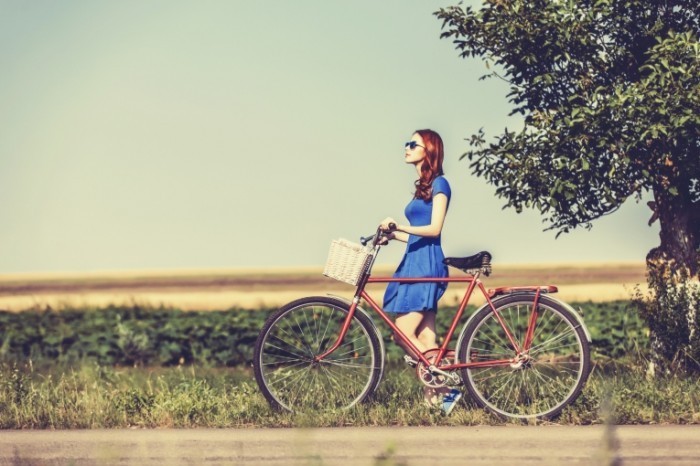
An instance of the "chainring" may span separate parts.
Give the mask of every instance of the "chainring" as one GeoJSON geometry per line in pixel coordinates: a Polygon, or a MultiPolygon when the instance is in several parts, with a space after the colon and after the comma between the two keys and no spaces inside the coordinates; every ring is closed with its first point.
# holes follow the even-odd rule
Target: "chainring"
{"type": "MultiPolygon", "coordinates": [[[[444,375],[430,372],[429,365],[426,365],[423,361],[419,360],[416,366],[416,374],[423,385],[432,388],[443,388],[449,386],[455,385],[455,381],[444,375]]],[[[434,348],[425,352],[424,355],[431,364],[436,358],[440,348],[434,348]]],[[[448,350],[446,354],[441,361],[442,364],[449,363],[449,358],[454,358],[454,351],[448,350]]]]}

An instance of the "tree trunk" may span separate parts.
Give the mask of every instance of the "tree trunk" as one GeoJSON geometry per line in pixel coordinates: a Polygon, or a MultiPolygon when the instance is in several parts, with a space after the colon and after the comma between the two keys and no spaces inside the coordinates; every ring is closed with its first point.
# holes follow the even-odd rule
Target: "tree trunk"
{"type": "Polygon", "coordinates": [[[662,268],[672,275],[669,279],[685,274],[690,277],[698,277],[700,267],[698,253],[700,246],[700,204],[691,202],[689,194],[681,193],[675,196],[670,195],[665,188],[655,189],[655,210],[660,223],[660,246],[651,250],[647,256],[647,266],[650,273],[657,268],[662,268]]]}
{"type": "Polygon", "coordinates": [[[652,295],[648,301],[642,304],[644,315],[651,332],[651,357],[649,372],[653,374],[659,367],[666,372],[678,369],[688,369],[697,370],[698,350],[700,339],[698,308],[700,301],[700,286],[698,286],[700,234],[700,204],[691,202],[689,194],[670,195],[665,188],[655,190],[655,213],[660,222],[660,246],[651,250],[647,256],[647,278],[652,295]]]}

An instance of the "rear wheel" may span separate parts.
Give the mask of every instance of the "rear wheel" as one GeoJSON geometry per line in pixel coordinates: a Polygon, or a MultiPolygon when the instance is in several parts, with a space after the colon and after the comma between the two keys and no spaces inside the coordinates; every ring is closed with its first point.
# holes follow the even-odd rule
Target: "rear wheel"
{"type": "MultiPolygon", "coordinates": [[[[483,307],[470,321],[463,332],[458,353],[460,362],[482,363],[486,362],[507,361],[485,367],[462,369],[462,377],[466,388],[479,405],[503,417],[518,418],[553,418],[578,397],[588,377],[590,366],[590,350],[588,341],[579,321],[563,306],[553,299],[544,296],[539,299],[537,322],[529,351],[516,352],[501,324],[489,306],[483,307]]],[[[505,297],[494,303],[498,314],[519,346],[524,345],[529,321],[533,309],[534,295],[505,297]]]]}
{"type": "Polygon", "coordinates": [[[327,357],[320,361],[314,361],[314,357],[326,352],[335,342],[347,317],[349,305],[339,300],[323,297],[312,297],[295,301],[286,305],[267,319],[256,343],[254,358],[254,367],[256,380],[264,396],[273,407],[294,412],[349,408],[364,400],[375,391],[383,371],[383,357],[377,333],[370,319],[359,311],[355,312],[345,337],[339,347],[327,357]]]}

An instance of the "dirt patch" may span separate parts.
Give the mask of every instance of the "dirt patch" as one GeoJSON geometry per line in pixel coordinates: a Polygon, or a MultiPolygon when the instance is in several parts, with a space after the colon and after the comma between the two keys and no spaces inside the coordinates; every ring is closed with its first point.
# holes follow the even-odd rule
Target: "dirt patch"
{"type": "Polygon", "coordinates": [[[299,429],[203,429],[24,431],[6,431],[0,439],[0,464],[184,464],[365,465],[378,464],[503,465],[582,464],[689,465],[700,461],[700,426],[553,426],[495,427],[488,426],[355,428],[299,429]]]}
{"type": "MultiPolygon", "coordinates": [[[[50,307],[56,309],[75,307],[138,304],[152,306],[176,307],[187,310],[210,310],[236,307],[251,308],[275,307],[303,296],[332,294],[349,297],[355,292],[352,287],[324,277],[320,269],[307,269],[188,271],[121,272],[112,274],[44,274],[0,275],[0,309],[16,311],[32,308],[50,307]]],[[[541,284],[556,284],[559,288],[559,297],[566,301],[592,301],[599,302],[631,298],[635,285],[645,283],[643,264],[571,264],[543,266],[497,266],[493,275],[482,280],[487,288],[541,284]]],[[[451,284],[442,302],[451,305],[460,302],[466,286],[460,284],[451,284]]],[[[375,285],[367,289],[379,302],[383,292],[383,286],[375,285]]],[[[392,269],[387,267],[377,267],[374,276],[391,276],[392,269]]],[[[484,300],[475,294],[471,302],[478,303],[484,300]]],[[[451,271],[453,276],[464,275],[457,271],[451,271]]]]}

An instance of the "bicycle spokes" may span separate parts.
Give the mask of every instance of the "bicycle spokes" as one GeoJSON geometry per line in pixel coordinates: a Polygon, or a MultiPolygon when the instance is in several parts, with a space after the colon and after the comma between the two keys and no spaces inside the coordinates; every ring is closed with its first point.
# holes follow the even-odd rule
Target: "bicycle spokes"
{"type": "Polygon", "coordinates": [[[294,411],[349,407],[366,396],[373,384],[378,383],[377,374],[380,357],[376,337],[366,322],[353,318],[343,341],[336,350],[319,362],[316,357],[325,352],[334,344],[347,315],[347,309],[328,299],[304,303],[282,310],[269,321],[256,347],[256,377],[266,397],[280,407],[294,411]]]}
{"type": "MultiPolygon", "coordinates": [[[[531,346],[516,352],[501,324],[490,309],[478,316],[466,339],[465,357],[467,363],[479,363],[479,367],[472,367],[466,371],[466,377],[476,397],[487,407],[503,415],[514,417],[545,417],[559,410],[572,399],[587,371],[588,355],[575,321],[568,313],[554,307],[540,305],[536,325],[531,335],[531,346]],[[490,367],[484,367],[490,362],[495,364],[490,367]]],[[[518,301],[499,306],[498,313],[517,342],[526,342],[532,310],[532,302],[518,301]]]]}

